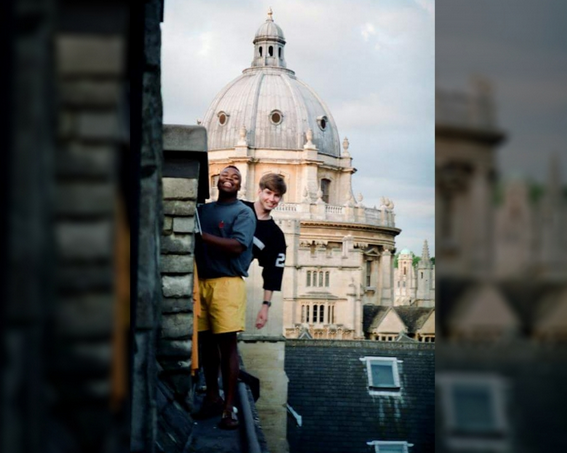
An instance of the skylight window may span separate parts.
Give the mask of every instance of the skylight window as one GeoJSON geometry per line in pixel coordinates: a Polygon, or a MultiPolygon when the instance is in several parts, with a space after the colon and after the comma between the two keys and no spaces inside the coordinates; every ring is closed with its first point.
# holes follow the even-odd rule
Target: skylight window
{"type": "Polygon", "coordinates": [[[371,441],[366,444],[375,448],[374,453],[409,453],[409,447],[414,446],[404,441],[371,441]]]}
{"type": "Polygon", "coordinates": [[[435,381],[439,387],[441,397],[444,426],[448,443],[454,448],[461,449],[481,450],[485,449],[497,451],[502,451],[508,449],[508,433],[504,393],[505,384],[503,378],[496,375],[482,374],[445,373],[438,376],[435,381]]]}
{"type": "Polygon", "coordinates": [[[399,394],[400,388],[400,384],[398,368],[398,361],[396,358],[388,357],[364,357],[359,360],[366,362],[368,381],[368,385],[370,394],[399,394]]]}

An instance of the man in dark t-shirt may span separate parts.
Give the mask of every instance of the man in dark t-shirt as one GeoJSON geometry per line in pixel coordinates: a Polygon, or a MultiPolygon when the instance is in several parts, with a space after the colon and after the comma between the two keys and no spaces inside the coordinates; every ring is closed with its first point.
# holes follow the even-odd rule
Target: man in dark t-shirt
{"type": "Polygon", "coordinates": [[[258,313],[255,324],[258,329],[262,329],[268,320],[268,314],[273,292],[281,290],[282,281],[286,255],[286,244],[284,235],[271,216],[271,211],[277,207],[287,189],[284,179],[275,173],[270,173],[263,176],[259,182],[258,199],[254,202],[243,202],[252,209],[256,216],[256,228],[253,243],[253,257],[258,260],[259,264],[263,269],[262,273],[264,294],[262,306],[258,313]]]}

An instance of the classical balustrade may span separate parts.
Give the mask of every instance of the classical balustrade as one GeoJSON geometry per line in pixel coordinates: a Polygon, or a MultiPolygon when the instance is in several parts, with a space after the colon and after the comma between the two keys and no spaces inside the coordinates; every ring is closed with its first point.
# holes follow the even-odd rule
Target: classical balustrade
{"type": "Polygon", "coordinates": [[[350,223],[369,225],[388,227],[395,227],[395,215],[393,211],[389,209],[377,209],[358,206],[342,206],[330,205],[323,203],[305,203],[282,203],[274,210],[274,214],[277,219],[323,220],[350,223]]]}

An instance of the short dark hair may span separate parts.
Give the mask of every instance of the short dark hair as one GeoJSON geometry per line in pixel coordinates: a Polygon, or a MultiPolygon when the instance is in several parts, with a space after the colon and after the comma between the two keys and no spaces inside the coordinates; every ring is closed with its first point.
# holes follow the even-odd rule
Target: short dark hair
{"type": "Polygon", "coordinates": [[[233,165],[228,165],[222,169],[224,170],[228,168],[232,168],[236,170],[240,173],[241,173],[239,169],[237,169],[239,168],[233,165]]]}
{"type": "Polygon", "coordinates": [[[259,186],[261,190],[268,189],[278,194],[283,196],[287,191],[287,187],[284,178],[280,175],[273,173],[269,173],[261,177],[259,182],[259,186]]]}

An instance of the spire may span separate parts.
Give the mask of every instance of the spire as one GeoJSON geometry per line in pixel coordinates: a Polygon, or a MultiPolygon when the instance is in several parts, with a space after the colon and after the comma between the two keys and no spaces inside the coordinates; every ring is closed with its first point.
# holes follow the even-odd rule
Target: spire
{"type": "Polygon", "coordinates": [[[273,12],[271,7],[268,8],[267,16],[268,16],[266,20],[272,22],[273,22],[273,12]]]}
{"type": "Polygon", "coordinates": [[[427,240],[424,240],[422,251],[420,264],[429,264],[430,262],[430,255],[429,251],[428,244],[427,240]]]}

